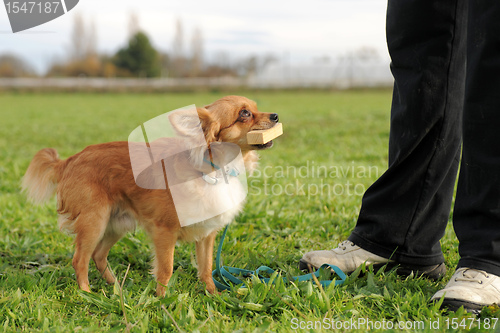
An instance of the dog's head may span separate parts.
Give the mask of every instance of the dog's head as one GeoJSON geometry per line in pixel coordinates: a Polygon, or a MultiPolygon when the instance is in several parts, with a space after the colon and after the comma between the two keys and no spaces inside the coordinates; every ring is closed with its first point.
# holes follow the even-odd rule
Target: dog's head
{"type": "Polygon", "coordinates": [[[265,149],[272,147],[272,141],[261,145],[252,145],[248,144],[246,136],[248,132],[255,130],[269,129],[276,125],[279,120],[278,114],[274,113],[265,113],[258,110],[255,102],[244,97],[240,96],[226,96],[203,108],[197,107],[197,115],[191,111],[182,111],[171,114],[169,119],[174,128],[181,137],[193,140],[203,140],[209,144],[215,142],[227,142],[237,144],[243,152],[265,149]],[[200,137],[200,124],[205,138],[200,137]]]}
{"type": "Polygon", "coordinates": [[[226,96],[205,107],[206,113],[202,111],[203,115],[199,115],[202,120],[202,126],[206,134],[207,141],[211,140],[216,141],[233,143],[238,145],[243,152],[254,150],[266,149],[272,146],[272,141],[261,145],[249,145],[246,137],[247,133],[253,130],[269,129],[277,124],[279,120],[278,114],[274,113],[265,113],[259,111],[255,102],[244,97],[240,96],[226,96]],[[207,120],[204,128],[203,119],[207,120]]]}
{"type": "Polygon", "coordinates": [[[257,150],[269,148],[273,145],[272,141],[262,145],[250,145],[247,141],[247,133],[251,131],[272,128],[279,120],[277,113],[270,113],[260,112],[257,108],[257,104],[253,101],[241,96],[226,96],[205,107],[211,120],[205,124],[214,129],[204,130],[209,133],[208,139],[213,134],[213,141],[229,142],[237,144],[243,152],[253,150],[257,150]]]}
{"type": "MultiPolygon", "coordinates": [[[[207,149],[212,143],[219,142],[231,143],[239,146],[244,156],[250,151],[266,149],[272,146],[272,141],[265,144],[257,145],[250,145],[247,141],[247,133],[253,130],[268,129],[276,125],[279,119],[277,113],[267,113],[259,112],[255,102],[240,96],[228,96],[218,100],[213,103],[202,108],[197,108],[196,113],[192,111],[183,111],[172,113],[169,117],[170,122],[179,135],[184,139],[189,141],[189,147],[196,147],[191,150],[191,160],[196,167],[201,165],[207,149]],[[201,125],[202,132],[199,130],[201,125]]],[[[214,147],[215,151],[210,152],[215,153],[219,148],[214,147]]]]}

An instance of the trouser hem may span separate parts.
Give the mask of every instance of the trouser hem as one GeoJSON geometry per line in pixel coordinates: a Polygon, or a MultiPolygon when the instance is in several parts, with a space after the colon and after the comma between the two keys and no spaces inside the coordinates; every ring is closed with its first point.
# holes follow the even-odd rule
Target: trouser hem
{"type": "Polygon", "coordinates": [[[482,270],[487,272],[488,273],[500,276],[500,266],[496,263],[490,261],[482,260],[475,258],[470,257],[466,257],[460,259],[456,269],[465,267],[473,269],[482,270]]]}
{"type": "Polygon", "coordinates": [[[409,254],[398,251],[397,247],[391,248],[383,246],[365,238],[353,231],[347,240],[352,241],[352,242],[363,249],[373,253],[379,256],[393,260],[400,264],[409,265],[420,265],[425,266],[436,265],[440,264],[444,262],[444,257],[442,253],[431,256],[427,255],[409,254]]]}

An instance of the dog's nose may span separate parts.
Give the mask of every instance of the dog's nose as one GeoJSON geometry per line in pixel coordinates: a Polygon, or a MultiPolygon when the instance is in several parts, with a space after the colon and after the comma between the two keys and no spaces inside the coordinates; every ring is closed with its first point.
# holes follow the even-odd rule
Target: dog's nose
{"type": "Polygon", "coordinates": [[[276,124],[279,120],[279,117],[277,113],[273,113],[271,114],[270,115],[270,119],[272,122],[276,122],[276,124]]]}

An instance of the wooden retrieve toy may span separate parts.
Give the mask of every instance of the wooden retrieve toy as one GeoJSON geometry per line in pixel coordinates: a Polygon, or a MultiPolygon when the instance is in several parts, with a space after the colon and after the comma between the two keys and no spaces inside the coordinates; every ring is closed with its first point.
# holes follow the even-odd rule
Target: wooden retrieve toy
{"type": "Polygon", "coordinates": [[[283,132],[282,123],[277,123],[275,126],[269,129],[263,130],[255,130],[247,133],[247,140],[248,144],[254,145],[257,144],[264,144],[283,134],[283,132]]]}

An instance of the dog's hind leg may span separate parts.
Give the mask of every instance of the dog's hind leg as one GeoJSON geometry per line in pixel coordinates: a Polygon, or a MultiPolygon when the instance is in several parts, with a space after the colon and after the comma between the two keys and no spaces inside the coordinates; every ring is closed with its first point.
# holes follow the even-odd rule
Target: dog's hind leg
{"type": "Polygon", "coordinates": [[[77,281],[80,288],[84,291],[90,292],[90,288],[89,284],[88,275],[89,262],[91,257],[102,238],[105,232],[110,216],[110,211],[109,207],[100,207],[100,210],[90,210],[80,214],[75,222],[75,229],[76,233],[75,244],[75,252],[72,263],[75,270],[77,281]]]}
{"type": "Polygon", "coordinates": [[[113,245],[121,239],[123,235],[112,232],[106,232],[96,247],[92,255],[92,259],[93,259],[95,263],[97,268],[100,272],[102,276],[106,281],[106,282],[111,284],[115,282],[115,278],[109,268],[107,258],[110,250],[113,245]]]}
{"type": "Polygon", "coordinates": [[[103,278],[110,284],[115,282],[115,278],[108,266],[108,262],[107,258],[111,247],[123,237],[127,232],[135,230],[136,222],[129,214],[120,214],[115,211],[108,223],[104,234],[91,256],[95,263],[103,278]]]}

